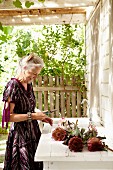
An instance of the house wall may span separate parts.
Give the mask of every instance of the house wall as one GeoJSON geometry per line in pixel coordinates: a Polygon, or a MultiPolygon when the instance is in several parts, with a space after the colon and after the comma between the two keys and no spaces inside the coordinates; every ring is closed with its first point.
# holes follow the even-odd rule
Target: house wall
{"type": "Polygon", "coordinates": [[[94,122],[95,121],[100,121],[101,119],[101,123],[106,127],[113,127],[113,86],[112,88],[113,80],[113,46],[113,15],[113,4],[112,0],[101,0],[96,8],[94,12],[91,16],[86,25],[86,47],[87,65],[87,69],[88,71],[86,77],[86,83],[88,90],[87,96],[89,100],[90,104],[90,109],[92,113],[94,122]]]}

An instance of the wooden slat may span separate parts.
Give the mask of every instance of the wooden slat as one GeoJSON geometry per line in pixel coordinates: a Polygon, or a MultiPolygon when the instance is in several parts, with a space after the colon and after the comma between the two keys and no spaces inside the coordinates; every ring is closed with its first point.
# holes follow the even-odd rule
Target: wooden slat
{"type": "MultiPolygon", "coordinates": [[[[84,102],[83,105],[83,117],[87,117],[87,102],[84,102]]],[[[83,99],[86,99],[86,90],[84,88],[83,93],[83,99]]]]}
{"type": "Polygon", "coordinates": [[[66,90],[70,91],[74,90],[78,90],[78,87],[74,86],[61,86],[59,87],[34,87],[33,90],[36,91],[68,91],[66,90]]]}
{"type": "MultiPolygon", "coordinates": [[[[55,108],[57,109],[56,113],[56,117],[59,117],[59,91],[57,89],[56,94],[55,108]]],[[[59,85],[59,77],[57,75],[55,78],[56,82],[55,80],[56,84],[57,88],[59,85]]]]}
{"type": "Polygon", "coordinates": [[[70,112],[70,93],[68,91],[66,94],[66,113],[67,117],[71,117],[70,112]]]}
{"type": "Polygon", "coordinates": [[[76,103],[76,92],[74,91],[72,91],[72,117],[76,117],[77,116],[76,107],[77,106],[76,103]]]}
{"type": "MultiPolygon", "coordinates": [[[[37,97],[37,91],[34,91],[35,98],[36,102],[36,108],[37,106],[37,102],[38,104],[37,97]]],[[[36,87],[37,87],[36,80],[34,80],[33,83],[33,88],[36,87]]]]}
{"type": "MultiPolygon", "coordinates": [[[[54,108],[54,96],[53,91],[50,91],[50,110],[53,110],[54,108]]],[[[51,75],[49,78],[49,84],[51,88],[53,85],[53,77],[51,75]]],[[[53,117],[54,117],[54,111],[53,114],[52,112],[50,116],[53,117]]]]}
{"type": "Polygon", "coordinates": [[[77,91],[77,117],[81,117],[81,92],[79,91],[77,91]]]}
{"type": "MultiPolygon", "coordinates": [[[[34,81],[34,93],[38,93],[38,108],[41,110],[57,109],[57,113],[56,111],[55,114],[52,114],[51,117],[77,117],[75,116],[79,117],[83,116],[86,117],[87,115],[87,107],[84,107],[84,105],[83,105],[83,109],[81,109],[82,107],[81,103],[84,97],[85,99],[86,97],[86,92],[85,94],[86,89],[83,89],[83,92],[80,91],[77,86],[75,77],[74,77],[71,79],[65,79],[65,81],[63,77],[57,77],[57,76],[53,78],[53,77],[44,76],[42,80],[42,78],[40,75],[38,78],[38,87],[34,81]],[[45,94],[44,95],[44,96],[41,95],[45,94]],[[48,80],[49,78],[49,82],[48,80]]],[[[37,95],[36,96],[37,98],[37,95]]]]}
{"type": "MultiPolygon", "coordinates": [[[[60,98],[61,102],[60,100],[61,106],[60,104],[61,108],[61,117],[65,117],[65,93],[61,91],[60,94],[60,98]]],[[[64,81],[63,77],[60,77],[60,84],[61,86],[64,85],[64,81]]]]}
{"type": "MultiPolygon", "coordinates": [[[[44,91],[44,110],[48,110],[48,91],[44,91]]],[[[48,77],[46,76],[44,76],[44,85],[46,89],[48,85],[48,77]]]]}
{"type": "MultiPolygon", "coordinates": [[[[72,117],[76,117],[76,91],[74,91],[76,90],[72,91],[72,117]]],[[[76,82],[74,75],[72,78],[72,85],[75,86],[76,82]]]]}
{"type": "MultiPolygon", "coordinates": [[[[43,109],[42,106],[42,92],[40,91],[38,91],[38,107],[41,111],[43,109]]],[[[38,85],[39,87],[42,86],[42,76],[38,76],[38,85]]]]}
{"type": "MultiPolygon", "coordinates": [[[[70,103],[70,91],[68,91],[65,93],[66,97],[66,102],[65,100],[66,104],[66,113],[67,117],[71,117],[70,103]]],[[[65,83],[66,81],[65,85],[66,84],[67,87],[69,85],[70,79],[69,77],[66,77],[65,83]]]]}

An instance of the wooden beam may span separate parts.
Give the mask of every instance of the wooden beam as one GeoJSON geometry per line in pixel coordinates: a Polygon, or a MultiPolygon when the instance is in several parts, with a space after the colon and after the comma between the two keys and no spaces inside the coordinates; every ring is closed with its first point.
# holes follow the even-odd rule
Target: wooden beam
{"type": "Polygon", "coordinates": [[[57,24],[74,24],[85,23],[86,21],[86,15],[84,14],[60,14],[56,15],[50,15],[36,16],[38,15],[26,16],[0,16],[0,21],[2,24],[3,25],[40,25],[57,24]]]}
{"type": "Polygon", "coordinates": [[[86,14],[86,12],[85,8],[46,8],[42,9],[25,9],[11,10],[7,10],[3,9],[5,10],[0,10],[0,17],[13,16],[33,16],[37,15],[39,16],[46,15],[50,15],[65,14],[86,14]]]}
{"type": "Polygon", "coordinates": [[[71,87],[67,86],[60,87],[62,86],[58,87],[33,87],[33,90],[36,91],[68,91],[66,90],[71,91],[75,91],[79,90],[79,88],[75,86],[69,86],[71,87]]]}
{"type": "MultiPolygon", "coordinates": [[[[56,8],[54,7],[58,8],[73,7],[84,7],[95,6],[99,0],[45,0],[45,2],[43,3],[38,2],[38,0],[32,0],[33,3],[34,1],[34,5],[33,5],[29,8],[33,9],[44,8],[56,8]]],[[[14,0],[2,0],[2,3],[0,3],[0,9],[13,9],[17,8],[13,5],[13,1],[16,1],[14,0]]],[[[22,4],[22,8],[25,9],[26,9],[25,4],[26,0],[20,0],[22,4]]]]}

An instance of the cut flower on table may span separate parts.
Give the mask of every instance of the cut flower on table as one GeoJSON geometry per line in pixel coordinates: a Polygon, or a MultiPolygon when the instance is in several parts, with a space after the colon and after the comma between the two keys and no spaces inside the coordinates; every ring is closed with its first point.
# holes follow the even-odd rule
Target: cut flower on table
{"type": "Polygon", "coordinates": [[[70,151],[77,152],[81,152],[85,146],[90,152],[99,151],[107,151],[108,149],[112,151],[113,151],[113,150],[108,147],[103,141],[103,140],[107,138],[105,137],[98,136],[98,132],[94,124],[90,124],[89,122],[89,125],[87,129],[83,128],[79,128],[78,124],[78,120],[77,119],[75,123],[65,119],[66,118],[62,118],[59,122],[57,128],[53,130],[52,134],[52,138],[56,141],[63,141],[63,144],[68,146],[70,150],[70,151]]]}

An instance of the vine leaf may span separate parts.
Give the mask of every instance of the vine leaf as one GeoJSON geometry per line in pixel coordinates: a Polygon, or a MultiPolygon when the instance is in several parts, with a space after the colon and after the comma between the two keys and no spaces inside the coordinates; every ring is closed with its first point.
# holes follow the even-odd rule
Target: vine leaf
{"type": "Polygon", "coordinates": [[[20,0],[15,0],[17,1],[13,1],[13,5],[18,8],[22,8],[22,2],[21,4],[20,0]]]}
{"type": "Polygon", "coordinates": [[[40,2],[44,3],[46,1],[44,0],[37,0],[40,2]]]}
{"type": "Polygon", "coordinates": [[[26,7],[28,8],[33,5],[34,5],[34,2],[26,1],[25,4],[26,7]]]}
{"type": "Polygon", "coordinates": [[[2,1],[4,0],[0,0],[0,3],[4,2],[2,1]]]}
{"type": "Polygon", "coordinates": [[[1,21],[0,23],[0,30],[4,31],[3,30],[3,27],[1,21]]]}

